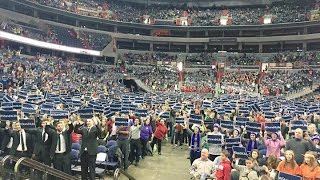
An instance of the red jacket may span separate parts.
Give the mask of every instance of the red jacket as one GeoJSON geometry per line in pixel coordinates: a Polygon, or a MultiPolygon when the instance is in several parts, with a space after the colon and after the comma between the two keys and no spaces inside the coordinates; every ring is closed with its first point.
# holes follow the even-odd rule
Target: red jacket
{"type": "Polygon", "coordinates": [[[264,118],[260,115],[258,115],[257,118],[257,122],[261,124],[261,128],[263,132],[265,129],[265,122],[266,122],[265,118],[264,118]]]}
{"type": "Polygon", "coordinates": [[[113,132],[112,131],[113,126],[114,122],[112,120],[109,120],[106,122],[106,126],[109,133],[113,132]]]}
{"type": "Polygon", "coordinates": [[[226,161],[221,161],[221,162],[217,169],[216,170],[216,176],[217,180],[230,180],[231,176],[230,178],[231,171],[232,167],[231,169],[231,164],[230,160],[224,160],[226,161]]]}
{"type": "Polygon", "coordinates": [[[166,125],[161,124],[158,120],[156,123],[156,127],[157,126],[155,131],[154,133],[154,137],[156,137],[158,139],[163,140],[168,130],[167,129],[166,125]]]}

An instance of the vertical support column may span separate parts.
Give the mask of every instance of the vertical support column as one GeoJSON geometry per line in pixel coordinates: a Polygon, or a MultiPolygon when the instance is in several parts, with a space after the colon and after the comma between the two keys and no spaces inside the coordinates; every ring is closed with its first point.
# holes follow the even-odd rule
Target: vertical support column
{"type": "Polygon", "coordinates": [[[262,53],[263,51],[263,47],[262,43],[259,43],[259,53],[262,53]]]}
{"type": "Polygon", "coordinates": [[[208,37],[209,35],[209,34],[208,30],[205,30],[205,37],[208,37]]]}
{"type": "Polygon", "coordinates": [[[239,37],[242,37],[243,33],[243,30],[240,30],[239,33],[239,37]]]}
{"type": "Polygon", "coordinates": [[[306,27],[304,27],[304,34],[308,34],[308,28],[306,27]]]}
{"type": "Polygon", "coordinates": [[[238,49],[241,53],[242,51],[242,45],[241,41],[238,45],[238,49]]]}
{"type": "Polygon", "coordinates": [[[12,9],[15,13],[16,9],[15,5],[12,5],[12,9]]]}
{"type": "Polygon", "coordinates": [[[260,30],[260,37],[263,37],[263,30],[260,30]]]}
{"type": "Polygon", "coordinates": [[[81,26],[78,24],[80,24],[78,19],[77,21],[76,19],[75,23],[76,27],[77,27],[81,26]]]}
{"type": "Polygon", "coordinates": [[[305,40],[303,43],[303,51],[307,51],[307,42],[305,40]]]}
{"type": "Polygon", "coordinates": [[[114,32],[117,33],[118,29],[117,31],[117,26],[114,26],[114,32]]]}
{"type": "Polygon", "coordinates": [[[186,44],[186,53],[189,53],[189,44],[186,44]]]}
{"type": "Polygon", "coordinates": [[[187,38],[190,38],[190,31],[187,31],[187,38]]]}
{"type": "Polygon", "coordinates": [[[36,18],[38,18],[38,11],[34,9],[33,12],[33,16],[36,18]]]}
{"type": "Polygon", "coordinates": [[[153,43],[151,41],[150,46],[150,51],[153,52],[153,43]]]}

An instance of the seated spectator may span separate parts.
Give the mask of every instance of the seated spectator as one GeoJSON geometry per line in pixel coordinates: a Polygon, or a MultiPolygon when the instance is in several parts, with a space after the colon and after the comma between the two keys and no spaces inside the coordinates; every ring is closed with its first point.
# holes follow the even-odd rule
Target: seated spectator
{"type": "Polygon", "coordinates": [[[202,149],[201,153],[201,157],[195,160],[192,164],[190,168],[190,174],[197,180],[202,180],[211,175],[212,175],[213,171],[213,162],[208,158],[209,156],[209,151],[206,149],[202,149]]]}
{"type": "Polygon", "coordinates": [[[233,168],[239,171],[240,171],[240,175],[239,180],[258,180],[258,175],[256,171],[254,170],[253,169],[254,165],[254,161],[250,156],[245,162],[246,166],[241,165],[237,165],[235,162],[236,159],[234,159],[233,164],[232,163],[233,168]]]}
{"type": "MultiPolygon", "coordinates": [[[[253,149],[248,157],[252,159],[253,165],[253,170],[257,172],[258,176],[260,173],[260,172],[266,169],[263,165],[265,165],[264,164],[261,157],[260,156],[259,151],[257,149],[253,149]]],[[[239,179],[240,177],[240,172],[238,171],[232,171],[232,179],[239,179]]],[[[236,159],[236,163],[239,165],[244,165],[246,164],[246,160],[244,159],[236,159]]],[[[233,158],[234,160],[234,155],[233,158]]]]}
{"type": "MultiPolygon", "coordinates": [[[[272,154],[268,157],[267,164],[267,165],[265,169],[266,175],[270,176],[272,179],[276,179],[278,177],[278,173],[277,168],[280,161],[279,160],[277,156],[273,154],[272,154]]],[[[261,174],[263,174],[262,172],[261,174]]]]}
{"type": "Polygon", "coordinates": [[[257,172],[259,172],[259,167],[263,165],[262,157],[261,156],[258,150],[257,149],[253,149],[250,154],[250,156],[254,161],[255,167],[254,167],[257,172]]]}
{"type": "Polygon", "coordinates": [[[300,175],[300,168],[295,159],[295,156],[293,151],[291,150],[286,150],[284,154],[285,154],[284,160],[281,161],[278,166],[277,169],[279,172],[282,172],[293,175],[300,175]]]}
{"type": "Polygon", "coordinates": [[[314,180],[320,178],[320,168],[316,158],[316,156],[314,152],[309,151],[305,153],[304,157],[304,161],[302,165],[300,167],[301,173],[301,177],[302,175],[303,180],[314,180]]]}

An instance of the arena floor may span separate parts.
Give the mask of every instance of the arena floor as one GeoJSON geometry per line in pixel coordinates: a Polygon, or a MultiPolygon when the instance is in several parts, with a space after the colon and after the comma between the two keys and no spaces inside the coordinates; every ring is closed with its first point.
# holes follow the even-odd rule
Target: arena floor
{"type": "MultiPolygon", "coordinates": [[[[163,145],[162,155],[155,154],[153,157],[149,156],[142,160],[138,166],[131,165],[128,169],[128,173],[138,180],[189,180],[190,176],[188,172],[190,165],[189,159],[187,159],[188,155],[188,146],[177,147],[173,147],[170,143],[165,143],[167,144],[163,145]]],[[[119,180],[128,180],[122,175],[119,180]]],[[[108,177],[105,179],[109,179],[108,177]]]]}

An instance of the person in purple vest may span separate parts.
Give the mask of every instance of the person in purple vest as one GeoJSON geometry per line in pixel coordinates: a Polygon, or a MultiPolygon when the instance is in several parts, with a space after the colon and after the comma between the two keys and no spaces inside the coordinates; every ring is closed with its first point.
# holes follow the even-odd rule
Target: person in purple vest
{"type": "MultiPolygon", "coordinates": [[[[142,158],[144,158],[147,154],[148,150],[147,149],[147,145],[150,140],[151,142],[152,135],[153,133],[149,118],[147,118],[144,124],[141,129],[140,136],[140,138],[142,146],[142,158]]],[[[151,152],[150,152],[151,154],[153,153],[151,152]]]]}

